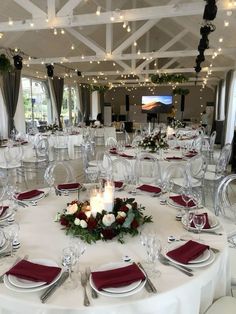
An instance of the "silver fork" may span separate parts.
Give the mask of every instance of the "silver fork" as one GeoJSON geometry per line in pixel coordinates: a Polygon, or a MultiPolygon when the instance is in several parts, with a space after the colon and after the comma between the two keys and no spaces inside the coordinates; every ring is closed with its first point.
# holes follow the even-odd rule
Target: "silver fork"
{"type": "Polygon", "coordinates": [[[193,276],[192,269],[188,267],[176,264],[167,259],[164,255],[160,254],[159,255],[159,259],[160,263],[164,264],[165,265],[169,265],[174,267],[185,273],[185,274],[189,276],[193,276]]]}
{"type": "MultiPolygon", "coordinates": [[[[90,284],[92,298],[98,298],[98,294],[97,293],[90,284]]],[[[91,271],[90,267],[86,267],[86,268],[85,272],[87,277],[87,280],[88,282],[90,277],[91,271]]]]}
{"type": "Polygon", "coordinates": [[[84,304],[85,306],[89,306],[90,304],[89,298],[88,297],[86,289],[87,281],[87,277],[85,272],[81,272],[81,284],[84,289],[84,304]]]}

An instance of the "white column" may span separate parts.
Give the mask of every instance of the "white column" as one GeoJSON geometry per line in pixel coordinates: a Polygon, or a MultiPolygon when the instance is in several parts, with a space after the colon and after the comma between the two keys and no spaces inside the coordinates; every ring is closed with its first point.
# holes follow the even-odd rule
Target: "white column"
{"type": "Polygon", "coordinates": [[[229,100],[228,106],[228,110],[226,119],[227,126],[225,138],[225,144],[227,143],[231,143],[234,135],[235,120],[236,110],[236,71],[233,71],[232,75],[232,79],[229,84],[228,95],[229,100]]]}
{"type": "Polygon", "coordinates": [[[96,120],[98,113],[102,112],[101,111],[100,106],[100,96],[98,91],[93,91],[91,95],[91,114],[92,120],[96,120]]]}
{"type": "Polygon", "coordinates": [[[224,80],[221,86],[221,90],[219,102],[220,109],[219,112],[219,116],[218,120],[225,120],[225,100],[226,84],[226,80],[224,80]]]}
{"type": "Polygon", "coordinates": [[[15,126],[18,132],[26,133],[25,121],[25,117],[24,104],[23,98],[22,83],[20,83],[20,86],[18,100],[17,106],[14,118],[15,126]]]}

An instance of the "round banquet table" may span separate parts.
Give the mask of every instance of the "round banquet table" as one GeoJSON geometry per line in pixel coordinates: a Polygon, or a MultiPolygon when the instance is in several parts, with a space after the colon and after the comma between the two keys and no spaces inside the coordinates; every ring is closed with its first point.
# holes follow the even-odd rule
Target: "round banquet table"
{"type": "MultiPolygon", "coordinates": [[[[91,306],[87,307],[83,306],[83,291],[79,282],[77,289],[69,290],[61,286],[45,305],[40,302],[41,291],[26,293],[21,293],[8,290],[4,285],[0,283],[0,314],[7,314],[61,314],[112,314],[140,314],[196,314],[203,313],[214,300],[228,293],[230,281],[228,262],[228,253],[226,237],[201,233],[206,244],[219,249],[220,253],[216,254],[214,262],[210,265],[202,268],[194,268],[194,277],[189,277],[173,267],[157,264],[161,273],[160,278],[151,278],[158,291],[158,294],[150,294],[144,289],[129,297],[112,298],[99,295],[99,299],[92,299],[88,288],[91,306]]],[[[59,223],[55,222],[55,216],[65,208],[65,204],[76,198],[76,192],[66,196],[55,196],[54,193],[39,201],[37,206],[20,207],[16,214],[16,219],[20,225],[20,235],[21,247],[17,253],[22,257],[28,253],[29,259],[40,258],[52,259],[60,265],[62,249],[69,245],[69,238],[59,223]]],[[[134,261],[142,261],[146,258],[145,250],[142,246],[138,236],[134,238],[127,236],[124,244],[118,243],[116,239],[106,242],[99,241],[93,245],[88,245],[84,254],[80,259],[79,270],[84,270],[87,265],[93,269],[107,263],[114,262],[120,262],[126,254],[134,261]]],[[[167,237],[171,235],[179,236],[185,232],[181,222],[174,220],[177,210],[167,205],[159,205],[159,198],[154,198],[149,195],[135,195],[136,201],[146,207],[145,214],[153,216],[153,224],[144,225],[144,230],[150,226],[156,230],[162,242],[163,247],[168,247],[167,237]]],[[[3,258],[0,262],[0,275],[8,269],[6,262],[3,258]]],[[[129,197],[125,191],[116,192],[116,197],[129,197]]],[[[80,198],[86,199],[86,192],[80,192],[80,198]]]]}

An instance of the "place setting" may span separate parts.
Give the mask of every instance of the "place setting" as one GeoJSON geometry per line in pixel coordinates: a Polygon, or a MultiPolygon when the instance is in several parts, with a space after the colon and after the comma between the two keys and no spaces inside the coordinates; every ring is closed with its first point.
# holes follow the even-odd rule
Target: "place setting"
{"type": "Polygon", "coordinates": [[[23,192],[15,193],[13,197],[13,199],[17,202],[23,203],[30,204],[34,206],[36,206],[38,201],[39,201],[46,197],[48,193],[43,190],[35,189],[26,191],[23,192]]]}

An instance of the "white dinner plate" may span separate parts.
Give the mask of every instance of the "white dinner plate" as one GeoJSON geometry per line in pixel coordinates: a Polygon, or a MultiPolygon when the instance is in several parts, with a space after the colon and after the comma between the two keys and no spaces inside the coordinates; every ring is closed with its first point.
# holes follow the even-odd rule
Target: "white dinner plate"
{"type": "MultiPolygon", "coordinates": [[[[168,198],[167,201],[167,203],[171,206],[175,208],[179,208],[178,209],[180,208],[182,209],[185,207],[181,205],[180,205],[175,202],[170,198],[168,198]]],[[[197,207],[196,205],[194,206],[189,208],[189,209],[193,209],[197,207]]],[[[176,195],[171,195],[174,196],[176,195]]]]}
{"type": "MultiPolygon", "coordinates": [[[[112,287],[105,288],[101,290],[98,290],[95,285],[92,279],[92,276],[90,276],[90,284],[95,291],[100,294],[104,296],[113,297],[126,297],[134,294],[140,291],[144,286],[146,282],[146,280],[140,280],[126,286],[114,288],[112,287]]],[[[125,262],[121,263],[111,263],[103,265],[97,269],[95,270],[98,271],[102,271],[109,270],[117,268],[121,268],[130,265],[129,263],[123,263],[125,262]]]]}
{"type": "Polygon", "coordinates": [[[8,248],[9,244],[9,243],[5,238],[3,241],[3,244],[1,244],[0,251],[0,253],[2,253],[8,248]]]}
{"type": "Polygon", "coordinates": [[[17,199],[17,195],[16,197],[14,197],[16,201],[22,202],[26,202],[37,201],[45,197],[45,192],[43,191],[41,192],[44,192],[36,196],[31,198],[22,199],[18,200],[20,199],[17,199]]]}
{"type": "MultiPolygon", "coordinates": [[[[207,266],[214,262],[215,258],[215,256],[214,252],[210,249],[206,251],[210,252],[205,254],[209,254],[208,255],[208,257],[206,260],[203,254],[203,257],[201,254],[200,260],[201,258],[204,260],[200,261],[198,259],[194,260],[191,261],[191,263],[185,264],[178,262],[175,260],[171,258],[166,254],[165,253],[165,257],[169,260],[174,263],[182,266],[191,265],[191,268],[198,268],[207,266]]],[[[172,250],[176,248],[181,245],[177,245],[173,247],[169,250],[172,250]]]]}
{"type": "MultiPolygon", "coordinates": [[[[214,216],[208,214],[208,217],[209,223],[211,227],[210,229],[202,229],[201,232],[211,232],[211,231],[213,232],[220,227],[220,224],[217,218],[214,216]]],[[[183,215],[182,219],[181,220],[181,221],[184,226],[184,228],[187,228],[186,223],[186,215],[183,215]]],[[[189,230],[192,231],[196,231],[198,230],[194,227],[191,227],[190,225],[189,230]]]]}
{"type": "Polygon", "coordinates": [[[188,264],[193,264],[202,263],[206,261],[210,258],[210,250],[205,250],[200,256],[195,259],[191,261],[190,260],[188,264]]]}
{"type": "Polygon", "coordinates": [[[58,191],[65,192],[77,192],[77,191],[82,189],[83,186],[81,184],[80,186],[76,188],[66,189],[59,189],[57,188],[58,191]]]}
{"type": "MultiPolygon", "coordinates": [[[[21,292],[25,293],[39,291],[47,288],[53,284],[61,277],[62,271],[61,269],[61,271],[58,275],[50,284],[46,284],[41,282],[35,282],[18,278],[14,276],[9,275],[5,275],[4,278],[4,283],[6,287],[10,290],[17,292],[21,292]]],[[[44,265],[49,266],[59,267],[57,263],[51,260],[45,259],[33,259],[32,262],[44,265]]]]}

